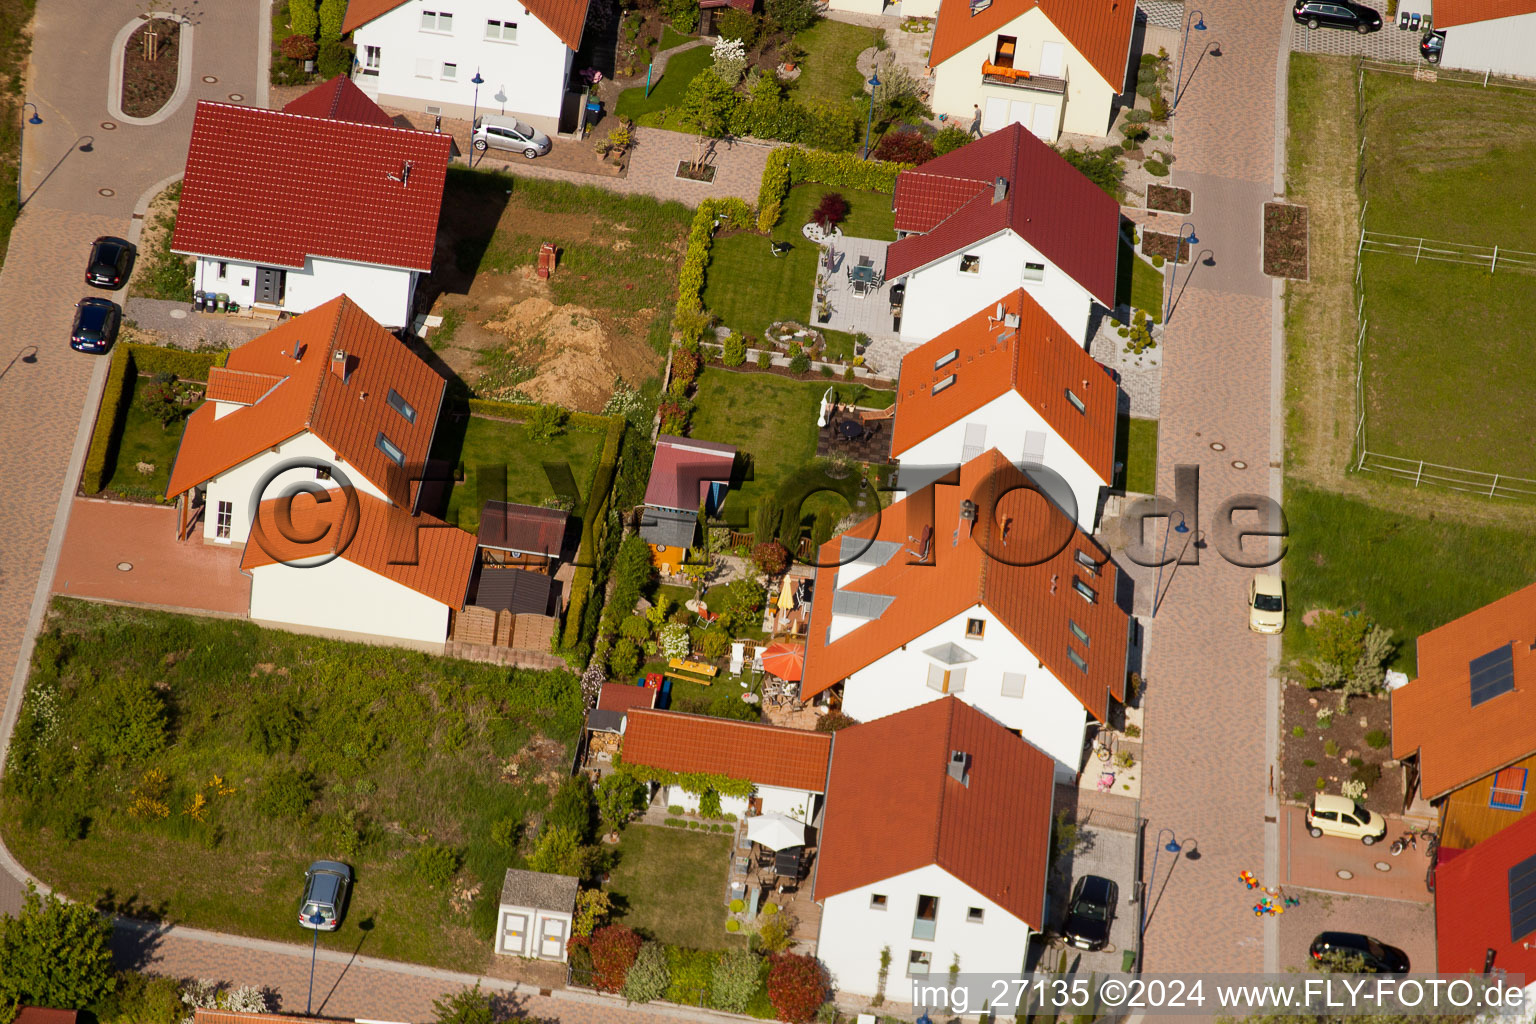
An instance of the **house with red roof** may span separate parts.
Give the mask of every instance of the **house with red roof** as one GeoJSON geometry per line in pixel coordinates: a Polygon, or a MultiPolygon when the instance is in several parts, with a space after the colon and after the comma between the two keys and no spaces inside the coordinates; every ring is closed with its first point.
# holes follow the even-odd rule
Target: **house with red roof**
{"type": "Polygon", "coordinates": [[[166,491],[177,502],[182,536],[200,527],[206,544],[244,545],[241,567],[252,578],[250,617],[263,622],[441,647],[454,613],[463,607],[476,564],[476,537],[421,511],[421,488],[447,382],[345,295],[284,323],[230,352],[225,365],[211,369],[204,403],[189,416],[166,491]]]}
{"type": "Polygon", "coordinates": [[[982,308],[995,305],[1022,288],[1074,339],[1084,343],[1094,305],[1114,309],[1120,228],[1119,204],[1022,126],[1012,125],[898,175],[893,198],[897,239],[886,251],[885,279],[906,283],[900,338],[909,345],[926,342],[982,308]]]}
{"type": "Polygon", "coordinates": [[[726,496],[734,465],[736,450],[732,445],[664,434],[657,437],[651,472],[644,498],[640,534],[650,547],[653,564],[675,573],[696,539],[699,509],[702,505],[709,516],[717,513],[726,496]]]}
{"type": "Polygon", "coordinates": [[[1528,983],[1536,978],[1536,818],[1527,817],[1466,852],[1441,848],[1435,874],[1436,971],[1446,974],[1483,974],[1491,969],[1525,977],[1528,983]]]}
{"type": "Polygon", "coordinates": [[[392,127],[378,106],[333,81],[319,86],[281,111],[205,101],[197,104],[171,247],[174,252],[196,258],[194,288],[272,315],[306,312],[345,293],[375,321],[392,328],[410,324],[418,280],[431,271],[451,141],[449,136],[392,127]]]}
{"type": "Polygon", "coordinates": [[[955,695],[1054,758],[1058,779],[1073,780],[1080,769],[1088,720],[1107,722],[1112,702],[1124,700],[1132,618],[1121,605],[1121,575],[1107,553],[1005,456],[990,448],[945,477],[914,492],[820,548],[800,696],[803,701],[840,689],[844,713],[867,722],[955,695]]]}
{"type": "Polygon", "coordinates": [[[1043,928],[1054,790],[1052,759],[958,697],[950,696],[869,722],[840,729],[834,738],[813,897],[823,908],[817,951],[839,993],[875,995],[883,948],[892,953],[885,993],[901,999],[907,983],[933,974],[938,982],[957,956],[964,972],[1012,979],[1022,976],[1029,939],[1043,928]]]}
{"type": "Polygon", "coordinates": [[[890,455],[901,463],[900,480],[904,490],[916,490],[992,447],[1020,464],[1082,529],[1092,531],[1101,493],[1114,479],[1118,387],[1108,372],[1056,323],[1022,287],[999,303],[1003,315],[991,304],[903,357],[890,455]]]}
{"type": "Polygon", "coordinates": [[[365,93],[386,105],[467,120],[478,114],[513,115],[552,135],[558,130],[563,105],[579,108],[580,89],[571,89],[574,58],[582,43],[590,0],[522,0],[513,4],[499,0],[349,0],[343,30],[351,33],[357,52],[354,80],[365,93]]]}
{"type": "Polygon", "coordinates": [[[1434,31],[1443,37],[1437,62],[1445,67],[1523,77],[1536,77],[1536,0],[1403,0],[1398,9],[1399,18],[1406,13],[1423,15],[1426,27],[1432,22],[1434,31]]]}
{"type": "Polygon", "coordinates": [[[1481,846],[1536,813],[1536,776],[1536,730],[1511,726],[1536,720],[1536,585],[1529,586],[1417,637],[1418,677],[1391,691],[1392,756],[1404,764],[1410,799],[1420,795],[1438,809],[1440,855],[1481,846]]]}
{"type": "MultiPolygon", "coordinates": [[[[640,765],[675,773],[722,775],[753,784],[750,797],[720,794],[722,811],[741,817],[751,814],[781,813],[804,823],[814,823],[820,811],[822,795],[826,792],[832,734],[778,726],[653,709],[642,701],[627,707],[623,729],[622,757],[625,764],[640,765]]],[[[696,812],[702,794],[681,782],[667,785],[666,802],[696,812]]]]}

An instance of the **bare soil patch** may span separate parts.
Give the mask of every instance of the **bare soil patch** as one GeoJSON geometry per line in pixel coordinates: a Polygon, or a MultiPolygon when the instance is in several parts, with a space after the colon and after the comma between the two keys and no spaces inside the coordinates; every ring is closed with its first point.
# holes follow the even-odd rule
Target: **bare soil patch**
{"type": "Polygon", "coordinates": [[[146,22],[131,34],[125,46],[122,85],[122,109],[124,114],[134,117],[147,117],[159,111],[173,96],[178,82],[180,22],[166,19],[153,19],[146,22]]]}
{"type": "Polygon", "coordinates": [[[676,177],[683,179],[707,183],[713,182],[717,169],[712,165],[697,165],[687,161],[679,161],[676,177]]]}
{"type": "Polygon", "coordinates": [[[1306,280],[1308,276],[1308,211],[1306,207],[1287,203],[1271,202],[1264,205],[1264,235],[1263,270],[1266,275],[1306,280]]]}
{"type": "Polygon", "coordinates": [[[1175,235],[1147,230],[1143,232],[1141,249],[1143,254],[1149,257],[1160,256],[1180,262],[1187,262],[1190,254],[1188,241],[1175,235]]]}
{"type": "Polygon", "coordinates": [[[1361,802],[1374,813],[1400,813],[1405,783],[1402,768],[1391,761],[1389,745],[1374,749],[1367,740],[1368,733],[1380,732],[1379,740],[1390,735],[1390,703],[1385,696],[1349,697],[1347,710],[1339,710],[1339,694],[1328,691],[1310,691],[1298,683],[1284,682],[1282,698],[1282,798],[1304,803],[1319,791],[1339,796],[1341,784],[1358,776],[1368,780],[1374,766],[1380,777],[1369,785],[1361,802]],[[1324,789],[1317,789],[1317,779],[1324,780],[1324,789]],[[1319,712],[1329,713],[1320,719],[1319,712]]]}
{"type": "Polygon", "coordinates": [[[1164,185],[1150,185],[1147,189],[1146,204],[1148,209],[1181,214],[1190,214],[1192,207],[1192,193],[1189,189],[1164,185]]]}

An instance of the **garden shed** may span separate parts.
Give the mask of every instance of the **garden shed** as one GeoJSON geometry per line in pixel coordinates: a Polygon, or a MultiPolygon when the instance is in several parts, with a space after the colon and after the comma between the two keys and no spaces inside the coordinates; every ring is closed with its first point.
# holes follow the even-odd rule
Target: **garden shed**
{"type": "Polygon", "coordinates": [[[576,877],[508,868],[505,877],[499,905],[495,952],[499,954],[564,962],[567,958],[567,944],[571,935],[579,882],[576,877]]]}

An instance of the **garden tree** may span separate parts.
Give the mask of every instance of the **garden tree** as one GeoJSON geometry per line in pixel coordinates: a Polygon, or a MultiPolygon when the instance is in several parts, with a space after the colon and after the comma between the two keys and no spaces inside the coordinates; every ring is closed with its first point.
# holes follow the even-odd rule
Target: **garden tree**
{"type": "Polygon", "coordinates": [[[748,64],[746,45],[742,39],[728,36],[722,31],[712,49],[712,67],[715,74],[728,85],[733,86],[739,82],[748,64]]]}
{"type": "Polygon", "coordinates": [[[573,924],[573,935],[580,937],[589,937],[596,928],[604,924],[612,912],[612,902],[608,893],[600,889],[592,888],[582,888],[578,893],[573,924]]]}
{"type": "MultiPolygon", "coordinates": [[[[756,545],[752,550],[752,559],[758,571],[771,577],[783,573],[788,563],[788,553],[784,546],[776,541],[770,541],[756,545]]],[[[798,535],[798,522],[794,530],[798,535]]]]}
{"type": "Polygon", "coordinates": [[[600,991],[619,992],[623,989],[629,970],[635,962],[642,944],[640,936],[632,930],[622,925],[610,924],[596,930],[589,939],[584,940],[591,954],[593,965],[593,986],[600,991]]]}
{"type": "MultiPolygon", "coordinates": [[[[780,522],[778,541],[788,554],[798,552],[803,525],[800,502],[792,500],[785,504],[782,518],[780,522]]],[[[790,362],[790,369],[794,372],[803,374],[809,367],[809,358],[803,351],[793,353],[790,362]]]]}
{"type": "Polygon", "coordinates": [[[1108,147],[1098,150],[1078,150],[1073,146],[1059,152],[1062,158],[1103,190],[1118,199],[1124,171],[1119,159],[1118,147],[1108,147]]]}
{"type": "Polygon", "coordinates": [[[644,1003],[660,998],[666,994],[671,980],[664,946],[655,942],[644,942],[640,948],[634,962],[629,969],[621,991],[626,1000],[644,1003]]]}
{"type": "Polygon", "coordinates": [[[711,612],[717,614],[720,626],[729,633],[737,634],[758,624],[758,618],[765,601],[764,591],[753,579],[739,578],[725,585],[716,587],[710,591],[708,604],[711,612]]]}
{"type": "Polygon", "coordinates": [[[934,156],[941,156],[967,145],[971,141],[971,137],[966,130],[956,125],[948,125],[935,134],[931,141],[934,156]]]}
{"type": "Polygon", "coordinates": [[[661,9],[666,18],[675,30],[686,35],[692,33],[699,23],[699,8],[696,0],[662,0],[661,9]]]}
{"type": "Polygon", "coordinates": [[[546,826],[540,835],[536,847],[528,859],[528,866],[531,870],[546,873],[567,875],[578,878],[586,878],[593,865],[593,851],[581,844],[577,836],[571,829],[561,826],[546,826]]]}
{"type": "Polygon", "coordinates": [[[490,995],[481,991],[478,980],[473,988],[462,989],[445,998],[434,1001],[435,1024],[494,1024],[496,1017],[490,995]]]}
{"type": "Polygon", "coordinates": [[[111,924],[92,907],[40,894],[30,880],[20,915],[0,917],[0,1007],[21,1003],[64,1009],[85,1009],[116,987],[110,946],[111,924]]]}
{"type": "Polygon", "coordinates": [[[652,630],[652,626],[646,615],[634,614],[626,618],[620,628],[621,636],[630,640],[637,644],[642,644],[649,640],[652,630]]]}
{"type": "Polygon", "coordinates": [[[568,828],[582,844],[591,838],[595,808],[590,784],[584,775],[577,775],[565,779],[558,789],[546,818],[546,825],[568,828]]]}
{"type": "Polygon", "coordinates": [[[760,966],[759,958],[748,950],[737,948],[722,953],[712,967],[710,981],[710,1001],[716,1008],[736,1013],[743,1013],[758,991],[760,984],[759,976],[760,966]]]}
{"type": "Polygon", "coordinates": [[[703,151],[706,138],[721,138],[729,132],[732,116],[739,100],[731,85],[723,80],[712,70],[706,69],[696,75],[686,90],[681,112],[681,123],[684,129],[695,134],[696,142],[693,169],[698,172],[703,167],[703,151]]]}
{"type": "Polygon", "coordinates": [[[769,958],[768,994],[778,1020],[795,1024],[811,1021],[829,995],[830,987],[820,962],[811,957],[790,953],[778,953],[769,958]]]}
{"type": "MultiPolygon", "coordinates": [[[[641,662],[641,652],[635,641],[626,636],[620,638],[613,646],[609,654],[608,664],[611,674],[620,678],[627,678],[637,671],[641,662]]],[[[641,617],[640,622],[646,621],[641,617]]]]}
{"type": "Polygon", "coordinates": [[[820,15],[815,0],[765,0],[764,10],[768,18],[783,31],[791,35],[796,35],[818,22],[820,15]]]}
{"type": "Polygon", "coordinates": [[[1392,633],[1360,614],[1345,614],[1329,611],[1320,614],[1312,626],[1307,627],[1307,635],[1312,641],[1315,656],[1295,662],[1293,669],[1308,689],[1336,689],[1341,691],[1340,708],[1344,709],[1350,696],[1366,695],[1377,691],[1384,681],[1385,666],[1395,650],[1392,633]]]}
{"type": "Polygon", "coordinates": [[[316,36],[319,30],[319,21],[316,0],[289,0],[289,6],[290,26],[295,34],[311,37],[316,36]]]}
{"type": "Polygon", "coordinates": [[[600,819],[606,832],[617,832],[638,812],[644,809],[647,785],[627,771],[619,770],[606,775],[597,787],[596,797],[600,819]]]}
{"type": "Polygon", "coordinates": [[[718,36],[723,39],[737,39],[749,50],[755,45],[762,30],[762,24],[758,16],[746,11],[728,7],[716,13],[715,28],[718,36]]]}
{"type": "Polygon", "coordinates": [[[327,41],[340,41],[342,34],[342,30],[349,0],[320,0],[318,11],[320,38],[327,41]]]}
{"type": "Polygon", "coordinates": [[[827,191],[821,198],[812,215],[812,220],[825,230],[829,230],[846,218],[850,208],[846,198],[836,191],[827,191]]]}
{"type": "MultiPolygon", "coordinates": [[[[722,363],[728,367],[738,367],[744,364],[746,359],[747,346],[744,337],[738,332],[733,331],[727,338],[723,344],[722,355],[722,363]]],[[[730,13],[740,13],[732,9],[730,13]]]]}
{"type": "Polygon", "coordinates": [[[770,955],[786,951],[793,942],[789,914],[775,912],[767,915],[757,932],[758,948],[763,954],[770,955]]]}
{"type": "Polygon", "coordinates": [[[776,536],[783,509],[772,494],[766,494],[759,498],[753,517],[755,544],[760,545],[771,542],[776,536]]]}
{"type": "Polygon", "coordinates": [[[537,441],[549,441],[565,432],[569,416],[568,412],[559,406],[549,405],[541,405],[536,407],[524,423],[524,428],[530,439],[537,441]]]}
{"type": "Polygon", "coordinates": [[[318,52],[318,46],[314,39],[307,35],[294,34],[284,39],[280,45],[280,50],[285,57],[295,61],[314,60],[318,52]]]}
{"type": "Polygon", "coordinates": [[[839,517],[834,512],[822,508],[814,517],[811,535],[811,543],[813,551],[819,551],[822,545],[831,540],[835,532],[839,517]]]}

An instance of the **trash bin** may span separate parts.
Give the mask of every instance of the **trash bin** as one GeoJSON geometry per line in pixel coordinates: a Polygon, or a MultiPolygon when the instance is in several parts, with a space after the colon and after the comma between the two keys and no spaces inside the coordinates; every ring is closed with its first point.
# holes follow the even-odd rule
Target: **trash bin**
{"type": "Polygon", "coordinates": [[[240,308],[238,303],[231,301],[228,306],[228,313],[233,314],[238,313],[240,308]]]}
{"type": "Polygon", "coordinates": [[[204,292],[201,290],[194,290],[193,305],[194,311],[201,312],[205,309],[205,303],[204,292]]]}
{"type": "Polygon", "coordinates": [[[227,293],[218,293],[216,299],[216,312],[223,313],[227,311],[229,301],[227,293]]]}

